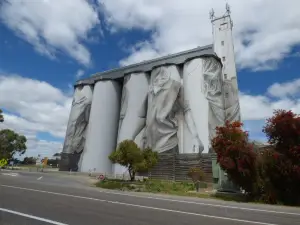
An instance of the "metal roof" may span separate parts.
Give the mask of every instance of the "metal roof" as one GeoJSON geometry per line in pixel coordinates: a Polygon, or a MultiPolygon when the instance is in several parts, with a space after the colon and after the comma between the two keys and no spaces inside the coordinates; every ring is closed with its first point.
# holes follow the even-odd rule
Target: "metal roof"
{"type": "Polygon", "coordinates": [[[91,77],[79,80],[75,83],[75,86],[82,85],[94,84],[96,82],[100,80],[109,80],[121,78],[128,74],[136,72],[150,72],[153,68],[164,65],[173,64],[179,65],[182,64],[188,60],[198,57],[211,56],[215,57],[220,60],[214,52],[213,49],[213,45],[208,45],[203,47],[199,47],[186,51],[181,52],[150,60],[145,61],[135,64],[102,72],[97,73],[92,75],[91,77]]]}

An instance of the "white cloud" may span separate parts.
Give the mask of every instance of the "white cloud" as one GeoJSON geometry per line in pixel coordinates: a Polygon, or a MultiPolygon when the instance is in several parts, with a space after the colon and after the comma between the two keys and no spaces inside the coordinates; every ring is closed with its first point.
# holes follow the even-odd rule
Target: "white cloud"
{"type": "Polygon", "coordinates": [[[288,98],[280,98],[275,100],[266,96],[260,95],[255,96],[246,94],[240,93],[240,99],[241,111],[242,119],[245,120],[260,120],[265,119],[271,117],[274,111],[274,110],[278,109],[291,110],[296,113],[300,114],[300,98],[296,99],[288,98]]]}
{"type": "Polygon", "coordinates": [[[75,76],[77,80],[78,79],[84,75],[84,71],[80,69],[76,72],[75,76]]]}
{"type": "MultiPolygon", "coordinates": [[[[139,43],[137,49],[133,49],[130,56],[126,59],[122,60],[121,64],[129,64],[147,59],[159,55],[163,55],[183,50],[202,45],[211,44],[212,40],[212,30],[208,15],[209,11],[214,8],[217,15],[222,15],[225,10],[225,1],[221,0],[205,1],[194,0],[176,1],[176,5],[173,0],[142,0],[138,1],[132,0],[99,0],[102,4],[106,13],[106,21],[114,32],[119,30],[128,29],[133,29],[148,30],[152,31],[152,36],[150,40],[146,41],[142,45],[139,43]]],[[[232,16],[234,23],[234,35],[237,65],[241,68],[250,68],[254,70],[273,69],[277,66],[277,63],[290,53],[293,47],[300,44],[300,10],[300,0],[294,0],[283,1],[277,0],[254,0],[250,1],[232,0],[228,0],[232,10],[232,16]]]]}
{"type": "Polygon", "coordinates": [[[73,101],[60,90],[43,81],[39,81],[21,77],[16,75],[0,75],[0,105],[8,111],[17,113],[17,116],[11,115],[6,117],[6,122],[14,126],[22,126],[17,128],[23,129],[24,128],[34,131],[47,131],[49,130],[52,135],[58,137],[63,137],[66,127],[66,123],[70,109],[71,101],[73,101]]]}
{"type": "Polygon", "coordinates": [[[153,48],[149,42],[140,42],[130,49],[129,50],[131,54],[130,56],[120,61],[121,66],[125,66],[132,63],[147,60],[149,60],[157,57],[160,56],[158,52],[155,50],[153,48]]]}
{"type": "Polygon", "coordinates": [[[51,142],[43,140],[40,140],[36,138],[34,139],[28,139],[27,149],[28,147],[28,149],[22,158],[28,156],[30,157],[31,156],[37,157],[37,155],[41,155],[41,157],[52,157],[54,154],[62,151],[62,143],[58,142],[51,142]]]}
{"type": "Polygon", "coordinates": [[[0,107],[5,109],[9,113],[4,113],[5,122],[1,124],[1,128],[7,128],[12,129],[24,135],[28,138],[27,144],[28,148],[27,155],[33,154],[34,156],[38,152],[42,155],[47,156],[51,156],[56,152],[60,151],[62,146],[62,142],[51,142],[44,140],[37,140],[36,135],[40,132],[50,133],[53,137],[64,138],[72,99],[60,90],[45,82],[22,77],[17,75],[0,74],[0,107]]]}
{"type": "Polygon", "coordinates": [[[300,94],[300,79],[297,79],[292,81],[283,83],[282,84],[276,83],[269,87],[268,90],[268,94],[275,97],[292,97],[297,95],[300,94]]]}
{"type": "Polygon", "coordinates": [[[283,83],[276,83],[270,86],[267,90],[266,95],[253,95],[242,93],[240,93],[240,97],[241,113],[244,124],[245,124],[244,129],[250,132],[250,138],[264,142],[268,140],[262,132],[263,127],[265,124],[265,120],[273,115],[274,110],[281,109],[288,110],[292,110],[295,114],[300,114],[300,96],[298,95],[300,92],[299,80],[296,80],[283,83]]]}
{"type": "MultiPolygon", "coordinates": [[[[53,133],[53,131],[47,129],[43,124],[39,123],[34,123],[25,119],[21,117],[5,113],[4,116],[5,120],[0,129],[11,129],[18,133],[26,136],[27,140],[27,149],[25,154],[21,156],[16,155],[15,157],[22,159],[27,156],[32,156],[36,157],[39,153],[43,157],[50,157],[54,154],[62,151],[62,146],[63,146],[62,142],[57,141],[53,141],[41,140],[36,137],[38,131],[53,133]]],[[[59,132],[61,132],[59,136],[62,137],[64,134],[65,124],[58,128],[59,132]]]]}
{"type": "Polygon", "coordinates": [[[94,28],[100,24],[98,12],[91,4],[84,0],[70,0],[58,1],[54,0],[34,1],[20,0],[16,1],[12,0],[6,0],[2,5],[0,9],[0,17],[5,24],[11,29],[16,32],[18,36],[24,39],[34,46],[35,50],[52,58],[59,52],[64,52],[85,66],[91,64],[91,56],[89,50],[84,46],[83,41],[89,39],[89,32],[94,28]]]}

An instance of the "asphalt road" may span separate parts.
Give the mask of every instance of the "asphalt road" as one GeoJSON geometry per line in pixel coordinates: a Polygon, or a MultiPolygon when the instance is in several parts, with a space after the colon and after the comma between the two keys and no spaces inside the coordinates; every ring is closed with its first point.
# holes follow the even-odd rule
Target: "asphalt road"
{"type": "Polygon", "coordinates": [[[246,224],[275,225],[300,225],[300,208],[285,207],[229,202],[207,199],[199,199],[184,197],[174,197],[163,195],[157,195],[141,193],[131,193],[110,191],[89,187],[86,178],[64,175],[33,173],[22,172],[17,174],[12,174],[9,172],[0,172],[0,225],[44,225],[48,224],[61,225],[159,225],[182,225],[186,224],[191,225],[197,224],[206,225],[242,225],[246,224]]]}

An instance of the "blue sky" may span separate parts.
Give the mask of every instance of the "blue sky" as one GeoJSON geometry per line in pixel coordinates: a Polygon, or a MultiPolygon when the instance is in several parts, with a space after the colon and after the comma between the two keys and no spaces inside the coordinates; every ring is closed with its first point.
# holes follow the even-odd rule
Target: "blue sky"
{"type": "MultiPolygon", "coordinates": [[[[0,9],[0,108],[4,109],[5,123],[1,126],[15,130],[26,135],[28,139],[28,148],[27,155],[36,155],[40,153],[45,156],[49,156],[61,150],[72,98],[72,84],[79,78],[83,78],[97,72],[180,51],[212,43],[211,25],[207,15],[212,6],[218,16],[225,12],[225,0],[206,1],[192,0],[178,1],[176,5],[170,0],[142,0],[138,1],[130,0],[88,0],[70,0],[12,1],[8,0],[8,4],[4,3],[0,9]]],[[[289,4],[275,4],[271,1],[255,1],[241,4],[239,0],[227,0],[231,6],[234,25],[233,33],[235,46],[242,115],[245,125],[245,129],[249,130],[252,139],[263,141],[266,139],[261,131],[265,119],[272,115],[272,111],[279,108],[288,109],[300,113],[300,57],[300,32],[299,11],[300,3],[296,0],[288,0],[289,4]],[[290,16],[283,17],[278,21],[276,12],[290,16]]]]}

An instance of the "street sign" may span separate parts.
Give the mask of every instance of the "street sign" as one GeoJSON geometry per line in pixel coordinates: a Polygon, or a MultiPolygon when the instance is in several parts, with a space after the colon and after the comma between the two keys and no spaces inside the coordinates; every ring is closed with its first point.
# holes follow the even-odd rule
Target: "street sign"
{"type": "Polygon", "coordinates": [[[102,174],[101,173],[98,177],[98,181],[99,180],[103,181],[105,178],[106,177],[102,174]]]}

